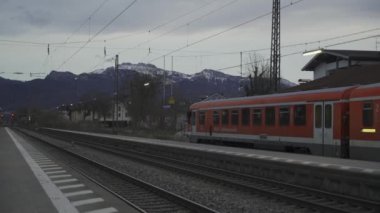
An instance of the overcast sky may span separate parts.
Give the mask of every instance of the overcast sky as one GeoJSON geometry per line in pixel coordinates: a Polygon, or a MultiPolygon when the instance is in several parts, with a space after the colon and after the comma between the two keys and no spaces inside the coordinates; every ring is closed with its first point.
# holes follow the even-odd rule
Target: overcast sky
{"type": "MultiPolygon", "coordinates": [[[[271,33],[271,15],[264,16],[256,20],[214,37],[203,41],[202,40],[245,22],[269,13],[272,8],[272,1],[268,0],[139,0],[135,3],[107,27],[105,26],[133,2],[132,0],[0,0],[0,77],[21,80],[28,80],[38,77],[43,77],[52,70],[68,71],[78,74],[112,66],[114,62],[109,58],[118,53],[120,62],[142,63],[151,63],[164,69],[164,54],[166,59],[165,68],[170,70],[172,55],[174,60],[174,70],[190,74],[206,69],[216,69],[229,74],[240,75],[240,51],[243,51],[243,63],[248,63],[249,50],[268,49],[263,51],[256,51],[264,58],[269,58],[269,52],[271,33]],[[40,75],[35,74],[31,78],[29,73],[45,73],[40,75]],[[105,46],[107,56],[103,56],[105,46]],[[48,43],[50,52],[48,56],[48,43]]],[[[304,0],[281,11],[281,45],[304,43],[308,44],[282,48],[281,71],[282,77],[295,82],[300,78],[312,78],[312,73],[300,71],[311,57],[305,57],[299,52],[334,45],[326,48],[338,49],[376,50],[376,37],[338,45],[334,44],[374,36],[380,34],[380,0],[304,0]],[[367,32],[332,40],[311,43],[317,41],[369,30],[367,32]],[[298,53],[290,56],[285,56],[290,53],[298,53]]],[[[280,5],[285,6],[297,0],[282,0],[280,5]]],[[[380,51],[380,36],[377,45],[380,51]]]]}

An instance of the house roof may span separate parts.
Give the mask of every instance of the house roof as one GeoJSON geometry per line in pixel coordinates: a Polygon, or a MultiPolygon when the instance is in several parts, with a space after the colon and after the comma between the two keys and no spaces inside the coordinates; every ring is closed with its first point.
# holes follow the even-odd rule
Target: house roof
{"type": "Polygon", "coordinates": [[[286,89],[280,92],[292,92],[297,91],[312,90],[326,88],[330,88],[347,86],[358,85],[363,85],[376,83],[380,83],[380,64],[373,64],[369,65],[355,66],[339,69],[327,76],[293,87],[286,89]]]}
{"type": "Polygon", "coordinates": [[[335,62],[338,59],[352,60],[365,61],[379,61],[380,63],[380,51],[372,51],[350,50],[341,50],[325,49],[321,49],[322,52],[314,56],[302,69],[302,71],[314,71],[315,69],[319,64],[324,62],[327,63],[335,62]]]}

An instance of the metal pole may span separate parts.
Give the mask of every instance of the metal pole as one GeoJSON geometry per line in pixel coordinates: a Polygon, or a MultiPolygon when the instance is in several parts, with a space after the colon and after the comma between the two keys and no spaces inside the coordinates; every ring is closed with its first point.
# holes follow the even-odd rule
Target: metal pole
{"type": "Polygon", "coordinates": [[[244,53],[240,52],[240,73],[242,78],[243,73],[243,69],[242,56],[242,54],[244,53]]]}
{"type": "Polygon", "coordinates": [[[163,105],[165,105],[166,87],[165,89],[166,77],[166,59],[164,55],[163,57],[164,63],[163,78],[163,105]]]}
{"type": "Polygon", "coordinates": [[[118,63],[118,55],[116,55],[115,60],[115,64],[116,80],[116,126],[118,125],[119,105],[119,96],[118,98],[119,94],[119,85],[118,87],[119,80],[118,63]]]}
{"type": "MultiPolygon", "coordinates": [[[[174,62],[174,58],[175,57],[171,56],[171,70],[173,73],[174,70],[173,68],[174,64],[173,66],[174,62]]],[[[171,80],[171,98],[173,95],[173,84],[171,80]]]]}

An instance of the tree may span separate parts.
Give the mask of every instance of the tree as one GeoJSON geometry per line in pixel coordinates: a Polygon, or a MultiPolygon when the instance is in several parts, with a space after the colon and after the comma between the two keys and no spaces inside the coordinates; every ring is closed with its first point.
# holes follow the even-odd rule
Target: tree
{"type": "Polygon", "coordinates": [[[249,96],[261,94],[267,94],[271,92],[270,83],[270,68],[269,61],[265,59],[264,58],[264,57],[256,53],[252,54],[250,54],[248,60],[249,60],[248,67],[248,72],[249,84],[244,86],[247,97],[248,96],[249,96]]]}
{"type": "Polygon", "coordinates": [[[141,126],[146,125],[152,126],[159,119],[161,110],[161,105],[159,93],[160,79],[147,75],[141,74],[137,74],[133,77],[133,81],[127,81],[127,83],[123,90],[124,95],[124,102],[127,107],[128,112],[132,119],[133,124],[137,126],[141,126]]]}
{"type": "Polygon", "coordinates": [[[104,121],[105,121],[106,118],[110,111],[112,107],[112,103],[111,98],[104,93],[102,92],[92,92],[85,94],[81,99],[80,110],[83,111],[83,120],[85,120],[87,116],[91,115],[92,113],[92,120],[96,119],[95,118],[95,114],[96,114],[100,117],[101,115],[104,121]]]}

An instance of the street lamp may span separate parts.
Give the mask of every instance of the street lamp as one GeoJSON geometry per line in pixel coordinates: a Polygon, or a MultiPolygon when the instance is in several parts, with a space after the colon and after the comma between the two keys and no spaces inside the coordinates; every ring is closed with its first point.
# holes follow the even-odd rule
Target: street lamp
{"type": "Polygon", "coordinates": [[[306,56],[319,54],[323,52],[323,49],[316,49],[318,50],[305,51],[303,54],[303,56],[306,56]]]}

